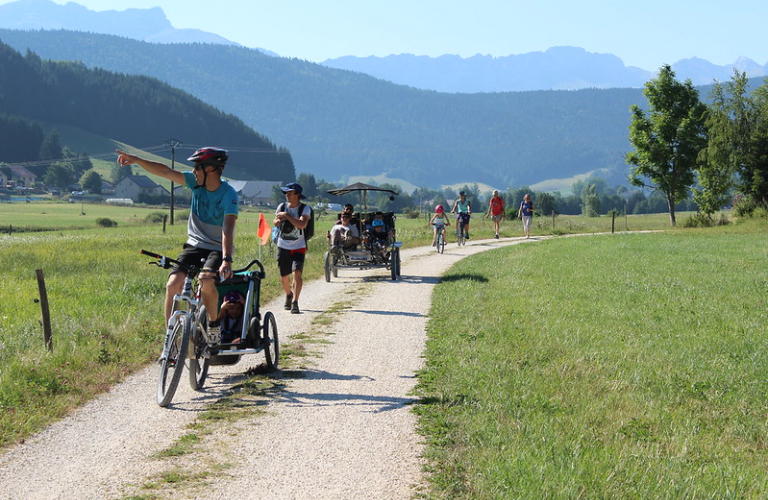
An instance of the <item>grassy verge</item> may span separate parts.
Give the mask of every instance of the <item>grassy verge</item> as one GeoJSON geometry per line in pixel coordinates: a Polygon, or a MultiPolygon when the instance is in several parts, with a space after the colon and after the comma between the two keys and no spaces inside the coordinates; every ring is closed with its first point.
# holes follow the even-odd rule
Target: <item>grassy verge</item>
{"type": "Polygon", "coordinates": [[[545,498],[766,498],[768,487],[764,464],[767,459],[768,336],[765,329],[766,293],[768,286],[766,223],[756,223],[709,230],[636,235],[628,234],[559,239],[487,252],[464,260],[447,274],[435,291],[425,368],[419,375],[418,392],[424,402],[417,407],[421,431],[427,439],[432,498],[470,499],[545,498]]]}
{"type": "MultiPolygon", "coordinates": [[[[186,233],[186,222],[168,225],[163,233],[162,224],[146,224],[146,214],[168,211],[146,207],[118,207],[85,203],[0,203],[0,232],[7,225],[22,226],[30,232],[0,234],[0,262],[3,272],[0,302],[0,449],[25,438],[155,359],[162,343],[162,302],[166,272],[146,265],[150,261],[138,253],[143,248],[174,256],[178,255],[186,233]],[[38,268],[44,272],[51,311],[54,351],[47,352],[43,344],[40,306],[35,301],[39,296],[35,272],[38,268]],[[105,228],[96,227],[96,217],[106,217],[118,222],[117,227],[105,228]]],[[[236,267],[260,257],[267,271],[267,278],[262,285],[262,301],[266,302],[282,294],[270,247],[257,245],[258,211],[244,208],[238,221],[236,267]]],[[[327,244],[324,235],[335,219],[327,216],[317,221],[316,237],[311,243],[305,273],[306,280],[318,279],[323,273],[323,255],[327,244]]],[[[398,238],[408,247],[430,244],[431,232],[426,220],[398,217],[398,238]]],[[[611,221],[604,217],[598,219],[568,218],[574,231],[605,231],[611,221]]],[[[663,228],[667,216],[630,218],[630,230],[663,228]]],[[[474,239],[492,236],[493,227],[489,219],[477,218],[472,227],[474,239]]],[[[522,233],[519,221],[503,223],[502,235],[519,237],[522,233]]],[[[534,227],[534,234],[551,234],[551,230],[534,227]]]]}

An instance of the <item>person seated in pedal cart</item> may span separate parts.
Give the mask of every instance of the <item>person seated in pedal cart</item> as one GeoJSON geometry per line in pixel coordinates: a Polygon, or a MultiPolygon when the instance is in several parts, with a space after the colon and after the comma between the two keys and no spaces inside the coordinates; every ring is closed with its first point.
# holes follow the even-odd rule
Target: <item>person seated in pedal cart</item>
{"type": "Polygon", "coordinates": [[[438,231],[442,231],[443,239],[445,239],[445,228],[446,224],[450,227],[451,225],[450,220],[445,216],[444,209],[442,205],[436,205],[435,212],[432,216],[428,224],[434,227],[433,236],[432,246],[436,246],[436,240],[438,231]]]}
{"type": "Polygon", "coordinates": [[[374,219],[371,224],[372,229],[369,233],[369,239],[371,246],[372,252],[383,259],[386,259],[387,249],[389,242],[389,236],[384,221],[380,219],[374,219]]]}
{"type": "Polygon", "coordinates": [[[457,237],[461,226],[460,224],[462,221],[464,225],[465,239],[469,240],[469,224],[472,212],[471,207],[471,201],[467,199],[466,193],[463,191],[459,191],[459,198],[454,203],[451,213],[457,213],[457,229],[456,233],[457,237]]]}
{"type": "MultiPolygon", "coordinates": [[[[232,261],[234,253],[234,237],[235,225],[238,215],[238,194],[227,182],[221,179],[228,157],[227,150],[207,146],[194,152],[187,160],[195,164],[192,172],[172,169],[166,165],[118,150],[118,163],[123,166],[137,164],[150,173],[184,186],[191,190],[192,196],[187,232],[187,240],[177,260],[189,266],[193,266],[202,269],[198,277],[202,287],[202,301],[209,315],[206,339],[209,346],[216,347],[221,343],[220,327],[218,317],[218,303],[219,297],[215,282],[232,277],[232,261]]],[[[181,293],[187,272],[178,266],[173,266],[166,285],[165,306],[166,328],[173,310],[174,296],[181,293]]]]}
{"type": "Polygon", "coordinates": [[[355,250],[357,246],[361,241],[360,233],[357,227],[351,224],[352,214],[344,212],[340,215],[340,220],[333,226],[329,232],[329,240],[331,247],[339,247],[345,250],[355,250]]]}

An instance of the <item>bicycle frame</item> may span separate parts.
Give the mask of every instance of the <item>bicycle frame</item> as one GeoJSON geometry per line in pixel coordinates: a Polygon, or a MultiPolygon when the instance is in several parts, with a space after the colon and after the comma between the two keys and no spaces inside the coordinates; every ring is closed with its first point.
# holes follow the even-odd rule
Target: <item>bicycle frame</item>
{"type": "Polygon", "coordinates": [[[252,261],[247,267],[233,272],[242,274],[234,281],[223,281],[223,286],[237,286],[247,283],[246,301],[243,320],[238,342],[209,344],[205,338],[209,313],[202,301],[201,283],[199,279],[201,268],[186,265],[180,261],[151,252],[142,249],[141,253],[157,259],[153,264],[166,270],[176,265],[186,272],[181,292],[173,295],[173,310],[167,322],[162,354],[159,360],[160,366],[157,399],[159,405],[164,407],[171,403],[185,365],[188,365],[190,386],[196,391],[202,390],[210,364],[233,364],[220,362],[222,357],[237,361],[242,354],[264,353],[269,370],[276,369],[279,357],[279,342],[276,322],[273,314],[269,311],[262,315],[258,309],[258,287],[266,275],[262,264],[257,260],[252,261]],[[258,265],[259,271],[246,272],[254,265],[258,265]]]}

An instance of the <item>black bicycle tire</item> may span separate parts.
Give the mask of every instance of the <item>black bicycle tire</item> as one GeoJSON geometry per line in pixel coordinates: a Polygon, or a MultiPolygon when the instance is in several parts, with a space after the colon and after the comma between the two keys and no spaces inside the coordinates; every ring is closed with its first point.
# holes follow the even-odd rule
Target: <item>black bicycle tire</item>
{"type": "Polygon", "coordinates": [[[324,257],[324,269],[326,283],[331,281],[331,262],[332,258],[331,253],[330,251],[326,251],[324,257]]]}
{"type": "Polygon", "coordinates": [[[263,333],[263,344],[265,355],[265,359],[267,367],[270,371],[276,370],[279,362],[279,338],[276,320],[272,312],[269,311],[265,313],[264,319],[264,323],[262,327],[263,333]]]}
{"type": "Polygon", "coordinates": [[[160,376],[158,381],[157,400],[159,406],[164,407],[171,403],[177,389],[185,363],[190,339],[191,330],[189,317],[185,315],[181,315],[175,320],[172,331],[172,339],[167,357],[161,361],[160,376]],[[168,381],[169,364],[172,359],[175,360],[170,381],[168,381]]]}

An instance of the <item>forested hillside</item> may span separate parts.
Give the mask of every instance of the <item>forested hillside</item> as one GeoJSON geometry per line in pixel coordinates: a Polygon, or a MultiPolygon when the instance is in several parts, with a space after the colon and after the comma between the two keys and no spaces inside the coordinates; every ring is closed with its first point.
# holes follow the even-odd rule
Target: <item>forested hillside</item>
{"type": "Polygon", "coordinates": [[[504,188],[605,169],[602,175],[612,183],[625,181],[627,172],[624,157],[628,149],[629,105],[645,103],[640,89],[627,89],[471,94],[445,94],[392,84],[358,73],[328,68],[301,60],[271,57],[246,48],[196,44],[156,45],[113,36],[64,31],[22,31],[0,30],[0,39],[22,51],[30,48],[45,58],[83,61],[87,66],[156,77],[238,117],[259,132],[291,150],[297,172],[312,172],[316,177],[334,181],[345,175],[374,175],[384,173],[425,187],[462,182],[480,182],[504,188]]]}
{"type": "Polygon", "coordinates": [[[205,145],[216,145],[233,149],[228,175],[234,178],[287,181],[296,178],[290,153],[284,149],[278,149],[271,141],[255,132],[238,118],[224,113],[198,99],[153,78],[142,76],[128,76],[100,69],[89,69],[81,62],[47,62],[29,51],[25,57],[7,45],[0,43],[0,130],[14,129],[14,136],[3,135],[0,161],[35,161],[42,134],[34,120],[66,124],[143,148],[156,147],[171,138],[183,138],[184,152],[205,145]],[[5,140],[12,137],[14,142],[5,140]]]}

